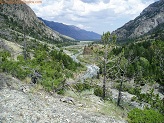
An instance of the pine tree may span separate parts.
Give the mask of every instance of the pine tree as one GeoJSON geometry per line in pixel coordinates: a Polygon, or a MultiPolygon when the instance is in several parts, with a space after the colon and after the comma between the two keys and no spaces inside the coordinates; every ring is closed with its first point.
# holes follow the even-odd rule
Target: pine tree
{"type": "Polygon", "coordinates": [[[106,95],[106,72],[107,74],[106,70],[107,58],[107,51],[108,45],[110,38],[110,32],[106,32],[105,34],[104,32],[101,38],[102,42],[103,40],[104,48],[104,69],[103,73],[104,77],[103,82],[103,99],[105,99],[106,95]]]}

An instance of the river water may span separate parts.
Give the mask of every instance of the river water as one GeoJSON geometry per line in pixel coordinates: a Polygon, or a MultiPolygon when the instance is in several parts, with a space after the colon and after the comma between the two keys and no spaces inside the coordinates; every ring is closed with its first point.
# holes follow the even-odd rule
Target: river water
{"type": "MultiPolygon", "coordinates": [[[[87,64],[86,67],[87,67],[87,71],[78,79],[82,81],[80,82],[84,82],[85,79],[91,78],[97,76],[97,72],[98,73],[100,68],[94,64],[87,64]]],[[[80,63],[80,61],[76,58],[84,52],[81,50],[79,50],[79,53],[75,54],[72,55],[69,51],[65,50],[64,51],[65,53],[70,56],[73,60],[74,61],[78,63],[80,63]]]]}
{"type": "Polygon", "coordinates": [[[88,78],[92,78],[96,76],[97,76],[98,73],[100,68],[97,66],[93,64],[89,64],[91,65],[86,65],[87,69],[86,73],[79,79],[83,82],[84,82],[84,80],[88,78]]]}

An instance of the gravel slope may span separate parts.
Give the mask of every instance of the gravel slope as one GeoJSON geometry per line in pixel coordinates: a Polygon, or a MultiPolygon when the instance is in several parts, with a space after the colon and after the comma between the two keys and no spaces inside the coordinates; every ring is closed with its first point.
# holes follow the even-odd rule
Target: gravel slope
{"type": "Polygon", "coordinates": [[[84,108],[80,105],[79,101],[75,100],[75,105],[71,103],[65,103],[61,101],[60,102],[61,98],[65,98],[58,95],[51,95],[41,90],[34,93],[32,91],[36,85],[32,85],[22,84],[22,82],[11,77],[6,77],[6,75],[2,74],[0,74],[0,123],[125,123],[125,121],[121,119],[122,120],[117,120],[120,119],[113,116],[111,116],[103,115],[97,112],[93,112],[87,109],[88,108],[84,108]]]}

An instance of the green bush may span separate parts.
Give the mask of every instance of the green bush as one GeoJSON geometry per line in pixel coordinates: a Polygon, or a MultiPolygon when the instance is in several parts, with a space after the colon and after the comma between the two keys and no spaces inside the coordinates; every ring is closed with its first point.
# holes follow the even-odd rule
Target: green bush
{"type": "Polygon", "coordinates": [[[57,93],[57,94],[64,95],[64,91],[65,93],[64,89],[60,89],[57,93]]]}
{"type": "Polygon", "coordinates": [[[85,90],[91,89],[92,87],[89,83],[85,82],[86,83],[78,83],[75,85],[74,86],[75,89],[79,92],[81,92],[85,90]]]}
{"type": "Polygon", "coordinates": [[[102,87],[98,86],[97,85],[94,89],[94,94],[97,96],[102,97],[103,95],[103,91],[102,87]]]}
{"type": "Polygon", "coordinates": [[[163,123],[164,121],[164,116],[161,114],[151,109],[145,109],[143,110],[135,108],[135,109],[132,110],[128,113],[129,123],[163,123]]]}
{"type": "Polygon", "coordinates": [[[135,97],[134,95],[131,99],[131,101],[136,101],[137,99],[136,95],[135,97]]]}

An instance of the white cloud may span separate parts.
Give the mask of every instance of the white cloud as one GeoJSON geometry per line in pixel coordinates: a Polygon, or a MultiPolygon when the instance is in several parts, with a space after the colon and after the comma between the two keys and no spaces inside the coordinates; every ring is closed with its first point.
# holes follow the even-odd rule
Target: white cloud
{"type": "Polygon", "coordinates": [[[116,0],[118,1],[114,0],[111,0],[110,3],[109,8],[113,9],[116,14],[122,14],[133,15],[137,15],[145,8],[151,3],[155,0],[150,0],[147,2],[143,2],[143,0],[116,0]]]}
{"type": "Polygon", "coordinates": [[[92,28],[87,26],[86,26],[82,24],[77,24],[76,26],[82,29],[86,29],[84,30],[89,29],[92,28]]]}
{"type": "Polygon", "coordinates": [[[122,23],[122,25],[127,21],[134,18],[135,17],[146,7],[151,3],[158,0],[42,0],[42,4],[30,5],[35,12],[36,12],[37,16],[42,17],[49,20],[61,22],[73,25],[77,25],[82,28],[86,28],[89,27],[94,31],[101,32],[103,31],[101,30],[110,30],[111,26],[111,25],[110,23],[114,24],[112,25],[113,31],[115,25],[115,28],[122,23]],[[103,26],[108,23],[106,22],[110,22],[109,24],[110,25],[103,26]],[[118,20],[121,19],[121,21],[115,21],[118,20]],[[100,22],[102,26],[103,25],[101,29],[100,22]],[[98,26],[100,31],[99,31],[98,31],[98,26]]]}

